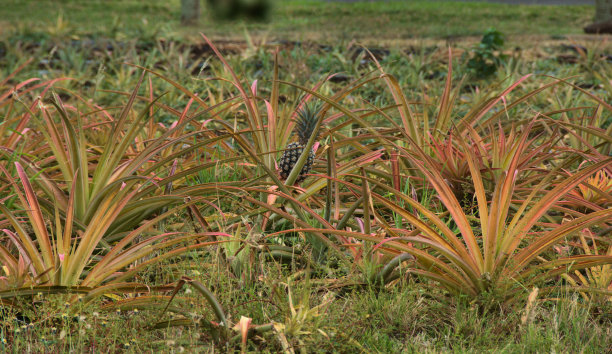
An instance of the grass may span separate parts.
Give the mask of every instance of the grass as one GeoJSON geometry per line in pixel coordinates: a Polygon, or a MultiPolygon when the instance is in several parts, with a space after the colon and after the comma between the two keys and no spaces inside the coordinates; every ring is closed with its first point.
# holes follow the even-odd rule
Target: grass
{"type": "Polygon", "coordinates": [[[590,6],[542,7],[419,1],[343,4],[314,1],[287,1],[276,8],[269,23],[203,23],[193,27],[178,26],[178,1],[8,1],[0,10],[0,61],[0,233],[0,351],[127,351],[202,352],[253,351],[276,352],[607,352],[612,345],[612,304],[609,291],[610,241],[610,139],[612,129],[610,44],[598,37],[574,36],[592,15],[590,6]],[[313,173],[299,186],[284,185],[272,170],[290,132],[283,129],[304,101],[323,103],[324,118],[313,173]],[[513,41],[483,54],[500,58],[490,76],[469,65],[473,47],[492,19],[506,39],[535,35],[525,51],[516,49],[513,41]],[[514,248],[522,269],[485,247],[499,238],[514,248]],[[378,63],[349,42],[353,39],[391,48],[377,53],[378,63]],[[226,63],[195,35],[198,30],[217,39],[226,63]],[[524,204],[526,213],[515,221],[529,233],[505,230],[524,204]],[[467,41],[453,41],[450,62],[445,37],[478,36],[467,41]],[[82,243],[91,246],[84,257],[73,256],[82,243]],[[596,174],[580,173],[596,163],[603,167],[596,174]],[[567,199],[545,191],[571,189],[567,199]],[[472,130],[461,130],[467,118],[476,120],[472,130]],[[251,320],[246,344],[239,333],[251,320]],[[483,267],[469,258],[482,251],[483,267]],[[552,77],[566,78],[576,86],[556,83],[552,77]],[[48,92],[36,84],[49,81],[54,85],[48,92]],[[542,235],[553,237],[554,244],[539,242],[542,235]],[[140,84],[142,71],[132,63],[150,70],[140,84]],[[26,264],[38,256],[36,270],[26,264]],[[339,75],[322,84],[332,72],[339,75]],[[543,195],[549,202],[535,204],[543,195]],[[435,16],[448,19],[442,26],[435,16]],[[578,220],[585,222],[566,232],[578,220]]]}
{"type": "MultiPolygon", "coordinates": [[[[317,311],[304,316],[291,313],[288,295],[283,289],[290,274],[288,270],[266,269],[266,281],[262,284],[251,284],[227,277],[224,271],[198,275],[194,270],[190,274],[212,288],[219,286],[218,299],[235,321],[244,315],[251,317],[255,324],[272,320],[282,325],[281,331],[294,343],[294,350],[306,350],[310,352],[477,352],[486,351],[515,352],[564,351],[594,353],[604,352],[610,347],[609,323],[591,317],[589,307],[559,286],[556,303],[540,299],[532,310],[528,322],[521,324],[522,311],[507,313],[495,308],[483,313],[466,301],[450,306],[429,297],[412,281],[402,287],[384,291],[366,289],[340,294],[326,291],[324,287],[313,285],[306,287],[293,285],[293,304],[303,310],[310,310],[323,304],[317,311]]],[[[32,350],[37,351],[72,351],[93,350],[114,351],[128,349],[136,352],[149,351],[196,351],[212,352],[227,349],[215,345],[205,329],[195,325],[203,318],[210,318],[211,312],[206,303],[193,292],[185,289],[180,292],[180,302],[176,302],[192,316],[187,326],[150,329],[151,324],[180,316],[170,314],[160,317],[160,311],[126,306],[119,311],[114,307],[104,307],[104,301],[84,306],[77,303],[75,312],[71,314],[62,297],[47,296],[34,310],[29,310],[17,317],[12,313],[4,313],[5,325],[0,335],[11,342],[10,351],[32,350]]],[[[282,351],[282,346],[271,332],[254,338],[249,343],[248,350],[282,351]]],[[[33,297],[35,305],[41,299],[33,297]]]]}
{"type": "Polygon", "coordinates": [[[34,31],[54,32],[60,34],[69,33],[75,37],[105,35],[128,38],[133,35],[144,32],[150,34],[164,32],[183,38],[194,38],[194,34],[201,31],[216,39],[242,39],[244,29],[259,38],[290,40],[311,40],[331,44],[356,40],[368,43],[393,42],[427,38],[453,38],[467,36],[478,36],[494,24],[497,29],[510,36],[559,36],[580,34],[584,26],[592,19],[592,6],[534,6],[422,0],[343,3],[302,0],[279,1],[273,11],[268,22],[217,22],[205,14],[198,26],[184,28],[179,25],[180,4],[178,0],[166,1],[58,1],[6,0],[0,10],[2,33],[16,27],[34,31]]]}

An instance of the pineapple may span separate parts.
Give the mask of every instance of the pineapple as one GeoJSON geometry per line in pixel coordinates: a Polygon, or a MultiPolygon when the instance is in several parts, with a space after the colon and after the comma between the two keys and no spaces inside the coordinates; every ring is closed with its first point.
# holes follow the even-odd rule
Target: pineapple
{"type": "MultiPolygon", "coordinates": [[[[298,142],[289,143],[286,148],[279,161],[280,175],[282,179],[286,179],[291,172],[305,148],[309,140],[315,129],[320,111],[320,107],[313,107],[306,105],[303,109],[298,112],[298,116],[294,130],[298,137],[298,142]]],[[[310,172],[314,161],[314,149],[311,149],[308,154],[308,158],[301,171],[300,172],[296,182],[301,182],[306,178],[305,175],[310,172]]]]}

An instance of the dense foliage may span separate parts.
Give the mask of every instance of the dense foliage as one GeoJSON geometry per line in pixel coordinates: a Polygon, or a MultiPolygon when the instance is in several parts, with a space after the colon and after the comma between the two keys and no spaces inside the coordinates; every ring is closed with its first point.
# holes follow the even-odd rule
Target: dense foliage
{"type": "Polygon", "coordinates": [[[559,47],[549,58],[533,61],[512,51],[501,53],[500,33],[489,31],[470,59],[470,48],[433,47],[404,52],[356,47],[324,47],[295,42],[276,47],[252,42],[236,51],[235,42],[212,43],[205,36],[198,46],[170,40],[115,41],[99,38],[66,42],[47,38],[35,47],[26,47],[29,41],[14,37],[5,42],[0,83],[0,300],[2,304],[2,345],[16,351],[32,345],[39,350],[85,349],[101,346],[162,350],[167,345],[223,350],[394,351],[505,347],[519,351],[544,345],[552,350],[582,350],[586,344],[603,350],[609,347],[612,249],[612,66],[602,48],[559,47]],[[304,109],[317,106],[307,135],[299,138],[303,152],[286,178],[281,178],[278,162],[288,144],[299,139],[294,130],[304,109]],[[141,329],[142,342],[119,332],[126,322],[141,329]],[[315,151],[313,168],[305,177],[298,174],[315,151]],[[112,320],[115,337],[103,335],[112,320]]]}

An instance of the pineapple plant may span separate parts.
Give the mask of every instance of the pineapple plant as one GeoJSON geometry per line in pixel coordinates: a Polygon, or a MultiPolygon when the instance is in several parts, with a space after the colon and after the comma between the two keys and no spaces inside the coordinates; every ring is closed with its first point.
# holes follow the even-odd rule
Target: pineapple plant
{"type": "MultiPolygon", "coordinates": [[[[321,109],[320,105],[315,107],[306,104],[304,108],[298,111],[294,132],[298,136],[298,141],[288,144],[279,161],[280,177],[286,180],[306,147],[309,140],[315,130],[321,109]]],[[[305,175],[310,172],[314,161],[315,154],[312,148],[308,153],[308,157],[306,162],[300,172],[296,182],[301,182],[306,178],[305,175]]]]}

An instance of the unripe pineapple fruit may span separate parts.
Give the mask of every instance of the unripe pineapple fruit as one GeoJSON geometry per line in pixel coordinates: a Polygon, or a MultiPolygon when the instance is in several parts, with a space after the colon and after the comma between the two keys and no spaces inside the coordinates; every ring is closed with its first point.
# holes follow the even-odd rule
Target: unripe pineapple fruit
{"type": "MultiPolygon", "coordinates": [[[[299,111],[294,130],[298,137],[298,142],[289,143],[286,148],[279,161],[280,174],[281,178],[286,179],[289,175],[302,153],[315,129],[320,111],[320,107],[313,107],[306,105],[303,109],[299,111]]],[[[306,177],[305,175],[309,173],[313,165],[315,154],[313,149],[308,153],[308,157],[306,162],[302,168],[296,181],[297,182],[303,181],[306,177]]]]}
{"type": "MultiPolygon", "coordinates": [[[[280,176],[284,179],[288,178],[294,166],[297,162],[303,151],[306,144],[303,144],[299,142],[294,142],[287,145],[286,149],[281,157],[279,161],[280,172],[280,176]]],[[[312,167],[313,162],[315,154],[313,148],[309,153],[308,158],[301,171],[296,181],[299,182],[305,179],[305,174],[309,173],[312,167]]]]}

